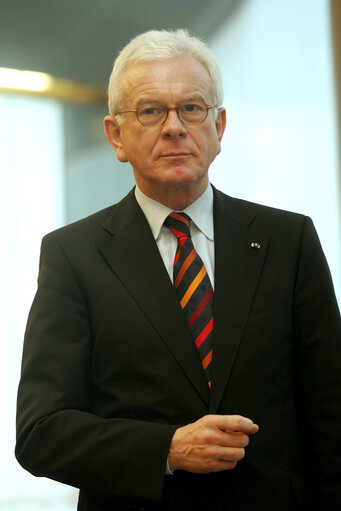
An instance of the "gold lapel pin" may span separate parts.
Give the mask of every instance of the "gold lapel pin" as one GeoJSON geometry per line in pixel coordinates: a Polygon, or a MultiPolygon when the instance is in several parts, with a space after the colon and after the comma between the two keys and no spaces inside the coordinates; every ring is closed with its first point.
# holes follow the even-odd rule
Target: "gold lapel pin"
{"type": "Polygon", "coordinates": [[[259,249],[261,248],[261,245],[257,242],[252,242],[251,245],[252,248],[259,249]]]}

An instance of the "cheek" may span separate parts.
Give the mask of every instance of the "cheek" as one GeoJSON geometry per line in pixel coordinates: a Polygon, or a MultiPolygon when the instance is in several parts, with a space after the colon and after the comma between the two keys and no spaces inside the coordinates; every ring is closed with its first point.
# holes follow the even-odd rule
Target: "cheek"
{"type": "Polygon", "coordinates": [[[157,143],[159,138],[157,133],[149,131],[145,130],[139,130],[131,135],[126,141],[126,146],[132,156],[137,159],[144,157],[145,158],[149,156],[152,152],[154,148],[157,143]]]}
{"type": "Polygon", "coordinates": [[[150,171],[157,163],[156,158],[154,158],[154,153],[157,154],[157,150],[154,151],[154,148],[157,143],[157,138],[149,136],[145,136],[145,134],[132,138],[127,141],[125,155],[126,153],[127,160],[135,170],[146,173],[150,171]]]}
{"type": "Polygon", "coordinates": [[[221,146],[219,140],[217,139],[215,143],[215,146],[216,150],[214,156],[218,156],[216,155],[219,154],[221,150],[221,146]]]}
{"type": "Polygon", "coordinates": [[[209,131],[198,143],[198,148],[201,153],[203,158],[207,159],[210,163],[220,151],[220,145],[217,136],[215,132],[209,131]]]}
{"type": "Polygon", "coordinates": [[[221,147],[220,143],[216,129],[214,129],[211,135],[211,144],[212,152],[214,153],[214,157],[218,154],[220,153],[221,147]]]}

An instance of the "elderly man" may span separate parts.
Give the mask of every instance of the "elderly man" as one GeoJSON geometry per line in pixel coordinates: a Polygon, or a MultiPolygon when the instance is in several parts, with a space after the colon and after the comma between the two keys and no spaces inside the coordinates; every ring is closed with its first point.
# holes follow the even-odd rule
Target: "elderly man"
{"type": "Polygon", "coordinates": [[[28,319],[19,389],[16,456],[21,464],[35,475],[46,476],[80,488],[78,510],[104,511],[133,509],[263,511],[315,510],[334,511],[341,509],[341,323],[328,268],[310,218],[230,198],[209,185],[208,168],[218,154],[226,120],[219,71],[206,45],[184,32],[150,31],[132,40],[116,59],[109,86],[109,115],[104,119],[105,132],[120,161],[131,163],[137,186],[120,203],[50,234],[43,239],[38,290],[28,319]]]}

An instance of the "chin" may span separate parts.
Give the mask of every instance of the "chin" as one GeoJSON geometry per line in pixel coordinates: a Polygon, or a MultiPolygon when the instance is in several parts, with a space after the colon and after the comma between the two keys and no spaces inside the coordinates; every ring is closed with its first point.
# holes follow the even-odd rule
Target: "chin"
{"type": "Polygon", "coordinates": [[[173,167],[170,171],[166,172],[165,177],[165,181],[170,184],[172,183],[177,184],[194,184],[200,181],[204,178],[204,174],[200,175],[196,172],[191,169],[186,168],[178,166],[180,167],[173,167]]]}

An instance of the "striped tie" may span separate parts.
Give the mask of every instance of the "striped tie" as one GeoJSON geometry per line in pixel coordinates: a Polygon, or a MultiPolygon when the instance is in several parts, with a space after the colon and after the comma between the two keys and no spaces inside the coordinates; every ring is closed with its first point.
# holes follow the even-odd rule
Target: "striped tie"
{"type": "Polygon", "coordinates": [[[184,213],[180,213],[172,212],[165,221],[165,224],[178,239],[178,245],[174,261],[173,273],[174,283],[174,287],[182,308],[183,309],[199,352],[203,367],[207,377],[209,388],[211,384],[212,341],[213,331],[213,291],[210,280],[203,262],[195,249],[191,238],[190,229],[190,218],[184,213]]]}

